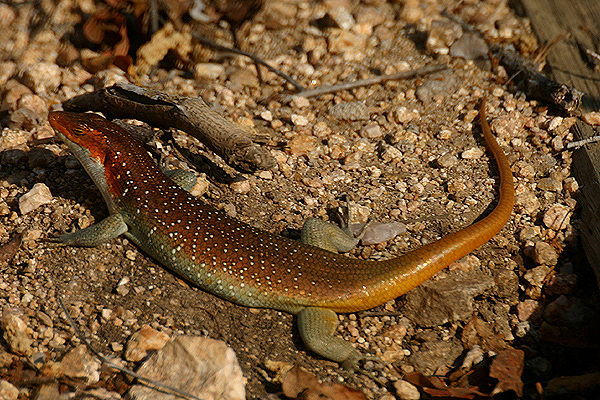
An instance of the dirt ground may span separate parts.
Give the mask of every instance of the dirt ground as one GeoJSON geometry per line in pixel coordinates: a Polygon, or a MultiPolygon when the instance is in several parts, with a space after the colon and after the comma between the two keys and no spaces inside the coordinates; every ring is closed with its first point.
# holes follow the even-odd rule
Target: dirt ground
{"type": "MultiPolygon", "coordinates": [[[[434,74],[282,103],[273,96],[292,87],[264,68],[260,81],[251,60],[201,48],[188,36],[190,31],[211,32],[231,46],[225,24],[201,24],[182,12],[176,25],[184,37],[179,61],[160,60],[146,69],[141,58],[132,60],[137,78],[112,65],[105,69],[89,67],[104,48],[84,41],[80,23],[107,5],[90,0],[65,0],[49,2],[1,4],[0,67],[2,132],[0,138],[0,252],[0,307],[17,313],[26,324],[37,368],[2,342],[10,361],[0,364],[0,375],[21,389],[20,398],[34,396],[39,385],[29,383],[46,362],[57,361],[79,341],[63,316],[57,298],[62,297],[79,327],[102,353],[122,359],[126,340],[144,324],[169,334],[207,335],[224,341],[235,350],[247,382],[247,397],[280,396],[280,384],[271,381],[270,361],[297,362],[321,378],[361,388],[370,399],[394,394],[393,384],[383,387],[362,375],[348,372],[306,350],[299,337],[293,316],[281,312],[238,306],[207,293],[168,272],[122,237],[96,248],[56,247],[44,239],[84,227],[108,215],[102,198],[89,177],[48,126],[47,111],[60,109],[62,100],[119,82],[129,82],[176,94],[203,98],[224,116],[270,137],[267,145],[278,162],[272,171],[241,175],[195,141],[175,132],[177,142],[197,155],[195,169],[206,172],[210,187],[203,199],[240,220],[273,233],[295,238],[307,217],[326,218],[347,197],[358,221],[405,222],[409,231],[383,244],[355,248],[348,256],[378,259],[402,254],[466,226],[489,212],[497,199],[498,171],[485,147],[476,118],[480,99],[487,96],[489,121],[512,166],[517,194],[514,214],[502,231],[479,249],[433,278],[460,283],[478,276],[491,277],[494,283],[473,295],[471,312],[490,324],[506,344],[524,351],[525,397],[535,392],[535,382],[546,383],[554,377],[598,372],[597,336],[586,336],[598,302],[597,286],[578,242],[577,183],[570,175],[571,153],[565,149],[574,118],[557,115],[542,104],[508,90],[503,69],[484,58],[474,62],[448,54],[460,27],[441,15],[444,10],[477,28],[490,43],[513,46],[528,56],[538,47],[526,20],[509,8],[508,1],[301,1],[266,2],[262,10],[238,31],[240,48],[258,55],[309,89],[443,63],[449,68],[434,74]],[[48,186],[52,200],[24,214],[18,200],[37,183],[48,186]],[[75,50],[75,59],[64,62],[65,47],[75,50]],[[544,324],[568,334],[550,336],[544,324]],[[339,112],[337,104],[354,104],[355,109],[339,112]],[[555,289],[557,278],[576,283],[555,289]],[[246,190],[231,190],[241,181],[249,184],[246,190]]],[[[456,316],[433,326],[414,313],[405,316],[405,306],[418,300],[401,297],[370,312],[344,316],[338,334],[356,345],[360,351],[392,359],[393,366],[371,372],[392,382],[409,372],[444,375],[459,363],[453,355],[467,352],[463,332],[471,316],[456,316]]],[[[131,381],[113,372],[96,384],[123,394],[131,381]]],[[[71,390],[63,381],[62,392],[71,390]]]]}

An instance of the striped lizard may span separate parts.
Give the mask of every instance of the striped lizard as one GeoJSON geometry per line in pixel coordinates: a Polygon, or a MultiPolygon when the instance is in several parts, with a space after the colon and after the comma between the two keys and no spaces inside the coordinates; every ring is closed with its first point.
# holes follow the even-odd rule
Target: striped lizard
{"type": "Polygon", "coordinates": [[[349,313],[372,308],[394,299],[420,284],[447,266],[485,243],[501,230],[511,215],[514,201],[513,177],[507,159],[492,134],[485,116],[485,102],[482,101],[479,118],[485,140],[497,162],[500,178],[499,200],[493,211],[478,222],[394,259],[379,261],[355,259],[283,237],[276,236],[235,220],[193,196],[169,179],[156,165],[141,145],[120,127],[95,114],[54,112],[49,115],[49,121],[60,137],[80,161],[101,192],[109,210],[109,216],[98,223],[74,233],[61,235],[60,239],[65,245],[95,246],[123,234],[154,259],[201,288],[237,304],[281,310],[296,315],[301,337],[308,348],[321,356],[340,363],[344,368],[355,370],[366,358],[348,342],[333,335],[339,323],[337,313],[349,313]]]}

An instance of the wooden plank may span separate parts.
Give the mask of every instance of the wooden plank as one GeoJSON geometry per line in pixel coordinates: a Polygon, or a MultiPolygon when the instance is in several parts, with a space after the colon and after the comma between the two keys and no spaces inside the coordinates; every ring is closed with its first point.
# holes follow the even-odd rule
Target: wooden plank
{"type": "MultiPolygon", "coordinates": [[[[589,67],[580,53],[575,41],[593,51],[600,52],[600,0],[521,0],[522,5],[540,41],[546,43],[565,33],[571,35],[553,46],[547,58],[553,76],[557,82],[567,84],[585,93],[582,104],[582,112],[600,110],[600,72],[589,67]]],[[[580,194],[578,200],[582,207],[581,223],[581,237],[586,254],[600,284],[600,143],[587,145],[573,152],[572,173],[580,185],[580,194]]],[[[587,138],[594,135],[593,129],[588,125],[578,121],[574,128],[574,135],[576,140],[587,138]]]]}

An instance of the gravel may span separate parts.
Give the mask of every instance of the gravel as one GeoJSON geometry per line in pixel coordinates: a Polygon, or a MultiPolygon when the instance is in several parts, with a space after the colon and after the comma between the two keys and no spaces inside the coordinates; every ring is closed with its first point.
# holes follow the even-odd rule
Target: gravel
{"type": "MultiPolygon", "coordinates": [[[[192,42],[187,56],[195,65],[187,73],[144,65],[139,71],[140,82],[170,93],[202,97],[228,118],[270,136],[269,146],[277,161],[277,168],[242,177],[209,154],[197,141],[174,134],[196,159],[211,159],[205,200],[243,221],[269,231],[295,238],[307,217],[328,219],[329,211],[345,204],[343,197],[348,194],[355,221],[403,222],[408,232],[382,243],[350,251],[350,257],[381,259],[396,256],[467,226],[487,212],[497,197],[497,170],[482,142],[476,118],[479,98],[487,96],[489,122],[513,168],[517,196],[514,215],[498,236],[423,286],[451,286],[458,290],[474,276],[482,279],[465,293],[464,312],[430,321],[402,306],[415,292],[377,308],[378,314],[343,315],[338,334],[360,349],[397,364],[374,372],[378,376],[398,382],[402,372],[430,372],[453,363],[464,350],[458,336],[473,311],[490,323],[496,321],[503,338],[515,347],[530,346],[525,376],[575,375],[597,361],[592,350],[572,350],[570,342],[591,343],[586,324],[598,317],[593,305],[598,293],[578,245],[577,181],[570,176],[571,152],[563,150],[575,119],[553,116],[544,106],[504,89],[501,82],[508,77],[500,66],[482,70],[475,62],[450,56],[450,48],[460,31],[439,14],[446,6],[443,0],[392,2],[369,0],[350,7],[350,2],[269,2],[253,23],[245,25],[241,48],[258,54],[308,88],[398,72],[443,62],[450,68],[430,76],[375,85],[281,104],[276,97],[286,86],[275,74],[263,70],[261,83],[250,60],[236,56],[199,59],[207,51],[192,42]],[[327,14],[336,26],[322,27],[327,14]],[[553,341],[552,352],[539,339],[553,341]]],[[[68,37],[78,37],[82,15],[98,11],[99,2],[66,1],[13,4],[0,3],[0,105],[2,130],[0,134],[0,310],[5,341],[0,349],[0,391],[13,399],[15,386],[24,398],[34,393],[13,371],[28,362],[42,368],[63,364],[71,357],[88,362],[82,381],[97,382],[98,369],[67,322],[57,300],[61,296],[76,324],[99,350],[132,369],[138,366],[138,358],[127,360],[128,340],[141,329],[152,329],[154,334],[208,336],[224,340],[235,350],[247,382],[246,395],[254,399],[267,395],[265,360],[291,363],[298,359],[320,377],[345,381],[364,390],[370,399],[390,394],[361,375],[352,375],[307,351],[299,340],[290,315],[271,310],[255,310],[237,306],[192,287],[153,262],[122,237],[96,248],[59,247],[47,239],[88,226],[108,215],[101,196],[79,164],[48,127],[47,114],[69,98],[133,78],[115,67],[89,72],[77,58],[81,48],[76,46],[74,59],[65,52],[68,37]],[[42,15],[47,19],[32,32],[30,23],[42,15]]],[[[485,37],[504,43],[520,44],[522,52],[532,51],[537,44],[528,26],[503,1],[462,2],[453,11],[464,20],[473,21],[485,37]]],[[[113,372],[104,372],[121,383],[112,385],[101,379],[99,399],[125,395],[131,383],[113,372]]],[[[453,296],[440,296],[433,308],[452,310],[456,305],[453,296]]],[[[58,393],[58,383],[40,385],[38,393],[58,393]]],[[[406,398],[414,398],[413,389],[407,388],[406,398]]],[[[84,61],[91,50],[80,51],[84,61]]]]}

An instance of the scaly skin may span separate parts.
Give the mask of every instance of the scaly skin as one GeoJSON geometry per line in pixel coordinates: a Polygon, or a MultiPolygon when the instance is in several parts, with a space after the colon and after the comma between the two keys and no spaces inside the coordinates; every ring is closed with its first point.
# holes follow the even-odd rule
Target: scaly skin
{"type": "Polygon", "coordinates": [[[346,257],[265,232],[235,220],[187,193],[171,181],[155,164],[140,144],[121,128],[97,115],[56,112],[49,114],[50,123],[80,160],[103,194],[111,215],[99,224],[61,238],[66,244],[94,246],[123,233],[156,260],[204,289],[230,301],[247,306],[271,308],[299,315],[300,332],[305,342],[313,351],[353,369],[362,356],[345,341],[332,336],[338,323],[335,313],[346,313],[369,309],[400,296],[432,276],[442,269],[485,243],[501,230],[511,215],[514,199],[513,179],[508,161],[489,130],[482,101],[480,119],[484,137],[497,162],[500,178],[500,198],[494,210],[483,219],[461,230],[397,258],[385,261],[368,261],[346,257]]]}

